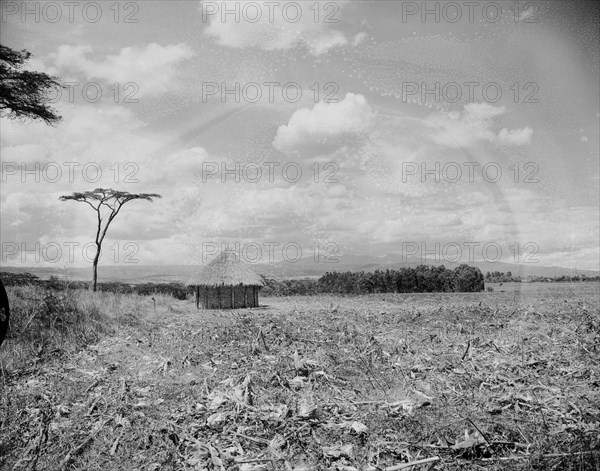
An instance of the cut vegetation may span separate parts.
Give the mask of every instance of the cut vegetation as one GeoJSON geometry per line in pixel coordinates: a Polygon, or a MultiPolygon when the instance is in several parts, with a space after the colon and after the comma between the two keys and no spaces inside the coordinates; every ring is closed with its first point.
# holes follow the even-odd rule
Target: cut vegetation
{"type": "Polygon", "coordinates": [[[10,288],[13,328],[0,352],[2,370],[0,408],[0,469],[54,470],[414,470],[597,470],[600,464],[600,324],[598,283],[537,285],[510,292],[419,294],[382,294],[346,297],[331,295],[263,299],[264,309],[197,312],[193,300],[77,291],[51,294],[37,288],[10,288]]]}

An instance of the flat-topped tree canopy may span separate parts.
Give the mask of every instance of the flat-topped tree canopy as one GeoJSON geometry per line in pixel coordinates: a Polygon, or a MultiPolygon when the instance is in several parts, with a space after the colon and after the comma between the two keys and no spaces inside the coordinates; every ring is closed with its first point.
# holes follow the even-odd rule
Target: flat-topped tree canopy
{"type": "Polygon", "coordinates": [[[185,286],[200,286],[204,287],[233,286],[241,285],[263,287],[264,283],[261,277],[246,265],[240,262],[237,255],[233,252],[223,251],[214,259],[190,278],[187,282],[185,286]]]}
{"type": "Polygon", "coordinates": [[[206,309],[224,309],[254,307],[258,307],[258,293],[264,284],[263,279],[248,266],[240,262],[237,255],[233,252],[223,251],[214,259],[195,274],[186,282],[186,286],[195,286],[196,305],[199,309],[200,304],[206,309]]]}
{"type": "Polygon", "coordinates": [[[63,195],[58,198],[62,201],[69,201],[84,202],[94,209],[97,215],[97,222],[95,242],[96,246],[96,253],[92,262],[93,270],[93,291],[97,291],[97,268],[100,257],[102,245],[108,229],[114,219],[125,204],[133,200],[146,200],[152,202],[154,198],[161,198],[161,195],[152,193],[143,193],[135,194],[123,191],[103,188],[96,188],[94,191],[76,192],[69,195],[63,195]]]}

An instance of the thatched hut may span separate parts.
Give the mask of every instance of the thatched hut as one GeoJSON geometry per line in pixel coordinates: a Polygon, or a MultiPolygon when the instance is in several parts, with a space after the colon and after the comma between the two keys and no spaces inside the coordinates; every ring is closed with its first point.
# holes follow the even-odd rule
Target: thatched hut
{"type": "Polygon", "coordinates": [[[225,309],[259,307],[258,294],[264,284],[261,277],[247,266],[239,262],[235,253],[224,251],[188,280],[185,286],[195,286],[196,306],[199,310],[201,304],[204,309],[225,309]]]}

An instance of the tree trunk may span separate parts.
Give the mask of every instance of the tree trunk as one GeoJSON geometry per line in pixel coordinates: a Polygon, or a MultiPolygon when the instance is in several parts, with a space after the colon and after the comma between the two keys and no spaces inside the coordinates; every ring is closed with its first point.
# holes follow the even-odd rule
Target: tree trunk
{"type": "Polygon", "coordinates": [[[100,256],[101,245],[96,243],[97,247],[97,251],[95,256],[93,260],[93,292],[97,292],[97,269],[98,263],[100,256]]]}

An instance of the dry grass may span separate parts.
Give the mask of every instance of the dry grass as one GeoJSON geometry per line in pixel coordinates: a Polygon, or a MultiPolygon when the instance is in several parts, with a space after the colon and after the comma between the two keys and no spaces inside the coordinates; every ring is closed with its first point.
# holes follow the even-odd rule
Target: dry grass
{"type": "Polygon", "coordinates": [[[82,339],[78,346],[53,353],[45,349],[37,362],[25,364],[26,348],[16,356],[14,336],[0,354],[5,368],[0,416],[0,469],[147,470],[393,470],[412,462],[411,470],[506,469],[596,470],[600,463],[600,319],[597,282],[575,285],[522,286],[523,292],[457,294],[377,295],[354,297],[317,296],[263,299],[266,309],[196,312],[191,301],[143,298],[78,294],[77,306],[90,315],[89,323],[109,330],[91,329],[101,340],[84,348],[86,328],[73,329],[68,338],[82,339]]]}
{"type": "Polygon", "coordinates": [[[96,342],[106,335],[110,335],[123,326],[134,326],[141,327],[145,324],[143,318],[151,305],[154,310],[154,304],[160,307],[173,299],[169,296],[159,295],[155,296],[155,302],[149,297],[134,295],[124,295],[83,290],[69,290],[57,292],[34,286],[8,288],[8,293],[11,304],[11,329],[6,343],[0,352],[0,360],[4,369],[8,371],[18,370],[46,358],[53,353],[76,352],[85,346],[96,342]]]}

